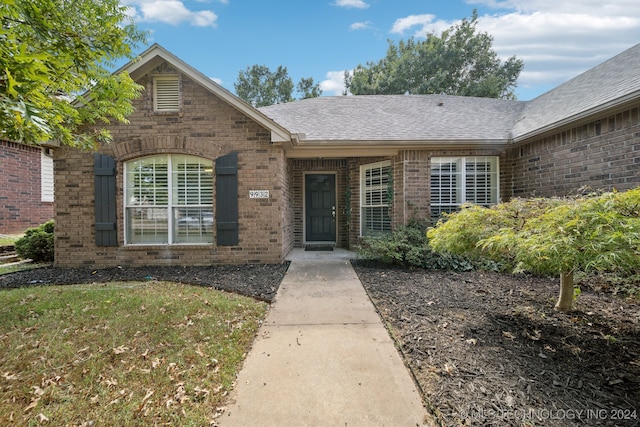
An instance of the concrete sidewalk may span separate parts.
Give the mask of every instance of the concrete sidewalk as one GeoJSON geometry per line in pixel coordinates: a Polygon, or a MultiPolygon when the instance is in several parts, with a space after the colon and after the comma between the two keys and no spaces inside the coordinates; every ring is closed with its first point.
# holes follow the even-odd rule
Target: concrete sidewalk
{"type": "Polygon", "coordinates": [[[435,425],[423,406],[420,394],[393,343],[349,262],[340,253],[327,255],[316,253],[298,254],[294,257],[277,294],[272,308],[265,321],[240,373],[227,410],[218,420],[222,427],[241,426],[412,426],[435,425]]]}

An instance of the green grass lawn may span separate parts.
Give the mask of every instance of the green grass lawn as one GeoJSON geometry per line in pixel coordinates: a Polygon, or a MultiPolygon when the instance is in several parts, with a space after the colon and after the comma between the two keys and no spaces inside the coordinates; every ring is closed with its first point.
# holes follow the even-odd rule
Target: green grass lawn
{"type": "Polygon", "coordinates": [[[45,422],[55,425],[164,425],[199,426],[208,425],[218,416],[243,360],[266,313],[267,305],[249,298],[223,293],[210,288],[163,282],[129,282],[85,285],[41,287],[0,291],[0,425],[38,425],[45,422]]]}

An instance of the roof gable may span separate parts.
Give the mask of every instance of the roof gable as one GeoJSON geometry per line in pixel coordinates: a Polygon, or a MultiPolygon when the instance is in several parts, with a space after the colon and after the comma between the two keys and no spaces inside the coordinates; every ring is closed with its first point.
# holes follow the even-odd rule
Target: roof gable
{"type": "Polygon", "coordinates": [[[187,64],[177,57],[169,52],[158,44],[154,44],[140,55],[138,59],[127,64],[116,72],[127,71],[134,80],[144,75],[154,69],[161,63],[165,61],[219,98],[224,101],[267,129],[271,131],[271,142],[289,142],[291,138],[289,131],[278,124],[244,101],[222,87],[211,79],[187,64]]]}

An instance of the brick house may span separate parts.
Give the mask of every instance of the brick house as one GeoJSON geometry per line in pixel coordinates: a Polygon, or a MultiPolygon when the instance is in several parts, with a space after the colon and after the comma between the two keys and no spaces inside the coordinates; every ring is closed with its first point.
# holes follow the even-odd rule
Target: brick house
{"type": "Polygon", "coordinates": [[[61,266],[94,265],[191,265],[225,263],[281,263],[293,248],[316,244],[328,244],[348,248],[362,236],[384,233],[415,218],[429,218],[458,208],[464,201],[487,205],[516,196],[566,194],[584,185],[599,189],[628,189],[640,185],[640,44],[530,102],[436,95],[322,97],[255,109],[156,44],[142,54],[140,60],[123,67],[145,89],[128,124],[109,125],[115,141],[93,153],[61,146],[54,151],[56,200],[56,263],[61,266]]]}
{"type": "Polygon", "coordinates": [[[18,234],[24,232],[27,228],[36,227],[54,217],[53,164],[51,149],[44,147],[37,147],[4,140],[0,140],[0,234],[18,234]]]}

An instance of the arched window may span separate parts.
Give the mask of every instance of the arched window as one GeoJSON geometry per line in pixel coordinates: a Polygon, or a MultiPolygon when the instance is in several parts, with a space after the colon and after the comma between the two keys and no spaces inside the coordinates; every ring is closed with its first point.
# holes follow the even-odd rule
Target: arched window
{"type": "Polygon", "coordinates": [[[125,243],[130,244],[207,244],[213,242],[213,161],[203,158],[185,155],[155,155],[130,161],[125,164],[125,243]]]}

